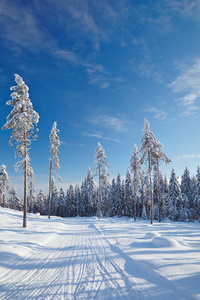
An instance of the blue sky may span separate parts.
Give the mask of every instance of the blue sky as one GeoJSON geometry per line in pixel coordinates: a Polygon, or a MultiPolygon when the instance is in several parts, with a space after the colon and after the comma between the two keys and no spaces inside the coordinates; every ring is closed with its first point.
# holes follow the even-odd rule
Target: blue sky
{"type": "MultiPolygon", "coordinates": [[[[173,166],[178,176],[182,176],[186,165],[194,176],[200,160],[200,137],[199,132],[200,118],[200,4],[199,0],[183,1],[172,0],[162,1],[103,0],[99,1],[67,0],[31,0],[13,0],[9,1],[3,0],[0,5],[0,99],[1,103],[0,118],[1,126],[4,125],[11,108],[5,104],[10,98],[10,87],[15,85],[14,74],[16,73],[23,77],[30,90],[30,97],[35,110],[41,115],[38,126],[40,131],[38,140],[33,142],[30,152],[31,161],[36,177],[37,189],[47,186],[49,166],[49,135],[54,121],[57,121],[61,141],[60,154],[60,174],[65,189],[69,184],[81,183],[85,176],[89,167],[93,166],[95,149],[99,140],[105,150],[111,179],[119,172],[125,176],[135,142],[140,147],[144,117],[151,123],[151,129],[157,138],[164,146],[163,150],[174,161],[167,167],[161,165],[161,171],[169,177],[173,166]]],[[[16,161],[14,154],[15,148],[10,149],[8,144],[11,131],[1,131],[0,164],[5,164],[12,184],[20,188],[22,183],[22,174],[16,173],[13,167],[16,161]]]]}

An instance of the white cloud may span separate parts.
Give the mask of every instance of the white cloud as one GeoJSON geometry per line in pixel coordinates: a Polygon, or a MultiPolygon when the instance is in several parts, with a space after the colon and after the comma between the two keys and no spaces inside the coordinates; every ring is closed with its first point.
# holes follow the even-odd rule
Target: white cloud
{"type": "Polygon", "coordinates": [[[108,137],[104,136],[100,133],[98,132],[94,133],[82,132],[81,134],[86,137],[92,138],[96,138],[100,140],[100,139],[113,141],[118,143],[122,143],[123,142],[117,139],[115,139],[108,137]]]}
{"type": "Polygon", "coordinates": [[[107,128],[112,129],[119,132],[124,132],[128,130],[127,125],[131,124],[124,118],[126,117],[121,115],[115,116],[110,116],[105,114],[101,114],[99,115],[95,115],[95,116],[88,119],[88,121],[90,124],[99,126],[107,128]]]}
{"type": "Polygon", "coordinates": [[[182,116],[187,116],[196,114],[199,110],[200,109],[197,105],[197,102],[200,97],[200,58],[197,58],[192,64],[182,65],[179,66],[180,70],[180,75],[175,78],[173,82],[168,85],[175,93],[185,93],[185,95],[179,98],[178,101],[179,105],[183,110],[184,111],[179,114],[182,116]]]}
{"type": "Polygon", "coordinates": [[[173,161],[177,161],[185,159],[189,159],[200,158],[200,154],[198,155],[183,154],[183,155],[178,156],[173,159],[173,161]]]}
{"type": "Polygon", "coordinates": [[[158,119],[159,120],[163,120],[167,118],[167,112],[163,110],[158,109],[154,107],[148,107],[150,108],[146,108],[145,111],[145,112],[149,112],[154,114],[154,118],[158,119]]]}

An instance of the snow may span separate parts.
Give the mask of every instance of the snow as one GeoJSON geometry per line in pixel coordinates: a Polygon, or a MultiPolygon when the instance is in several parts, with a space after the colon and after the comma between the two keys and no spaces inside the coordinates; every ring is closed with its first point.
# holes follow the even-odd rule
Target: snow
{"type": "Polygon", "coordinates": [[[95,217],[89,218],[65,218],[53,217],[49,220],[46,216],[28,214],[27,219],[28,228],[22,228],[22,212],[12,210],[0,207],[0,299],[109,299],[130,299],[181,300],[200,299],[200,223],[163,222],[151,224],[145,220],[134,221],[126,218],[104,218],[100,220],[95,217]]]}

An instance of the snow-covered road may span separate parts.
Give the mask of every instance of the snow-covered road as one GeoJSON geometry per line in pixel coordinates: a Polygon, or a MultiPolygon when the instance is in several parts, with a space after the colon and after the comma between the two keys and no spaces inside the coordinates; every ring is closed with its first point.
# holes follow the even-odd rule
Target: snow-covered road
{"type": "MultiPolygon", "coordinates": [[[[115,221],[112,228],[112,220],[106,221],[99,221],[95,218],[82,218],[60,219],[58,218],[48,223],[47,219],[42,219],[45,226],[45,230],[41,229],[43,237],[37,240],[37,233],[32,231],[32,239],[26,242],[20,237],[25,231],[16,230],[16,240],[19,234],[19,241],[11,244],[7,241],[8,247],[16,247],[16,249],[7,253],[8,257],[3,251],[4,260],[0,260],[0,299],[46,299],[141,299],[146,299],[165,300],[172,299],[181,300],[200,299],[200,293],[193,293],[186,288],[176,284],[174,280],[169,280],[170,276],[165,276],[165,272],[159,272],[157,267],[143,258],[142,260],[138,259],[138,252],[134,253],[135,249],[126,244],[133,240],[129,233],[126,237],[126,231],[123,231],[122,223],[115,221]],[[46,228],[56,222],[56,230],[50,235],[46,228]],[[116,238],[123,239],[126,243],[120,243],[116,238]],[[20,249],[26,252],[21,254],[20,249]]],[[[152,254],[149,250],[147,240],[145,240],[143,246],[146,245],[143,249],[152,261],[152,254]]],[[[184,251],[180,245],[180,249],[174,248],[173,252],[180,250],[184,251]]],[[[3,248],[3,243],[0,243],[0,252],[3,248]]],[[[8,236],[12,230],[7,228],[8,236]]],[[[126,222],[129,227],[125,228],[130,230],[130,223],[126,222]]],[[[32,221],[34,225],[34,216],[32,216],[32,221]]],[[[159,255],[160,262],[163,261],[159,255]]]]}

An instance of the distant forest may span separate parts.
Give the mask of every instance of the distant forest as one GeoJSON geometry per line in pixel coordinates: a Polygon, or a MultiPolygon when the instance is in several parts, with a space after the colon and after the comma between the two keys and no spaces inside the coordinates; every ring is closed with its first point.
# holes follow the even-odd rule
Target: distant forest
{"type": "MultiPolygon", "coordinates": [[[[189,169],[186,168],[179,184],[179,182],[174,169],[172,169],[170,181],[160,173],[159,176],[159,191],[158,186],[156,167],[154,168],[153,177],[153,200],[154,220],[163,220],[167,218],[174,221],[200,221],[200,167],[197,168],[197,176],[190,177],[189,169]]],[[[113,178],[111,185],[107,182],[106,186],[102,183],[101,190],[102,201],[101,206],[101,217],[123,217],[134,218],[134,209],[136,209],[136,218],[150,219],[150,212],[149,177],[145,171],[141,171],[139,192],[136,199],[137,203],[134,206],[134,198],[133,194],[134,188],[130,170],[128,168],[125,180],[121,180],[120,174],[113,178]]],[[[74,217],[79,216],[83,217],[90,216],[99,216],[99,190],[94,181],[90,168],[87,175],[83,181],[80,188],[77,184],[74,188],[71,184],[66,192],[61,187],[59,191],[56,186],[54,177],[52,177],[51,192],[51,215],[65,217],[74,217]]],[[[29,182],[28,190],[27,205],[28,212],[35,213],[39,213],[42,215],[48,215],[48,201],[49,197],[41,189],[37,196],[33,180],[29,182]]],[[[2,196],[0,199],[2,206],[18,210],[23,210],[23,201],[18,197],[16,188],[12,188],[10,192],[10,196],[3,201],[2,196]]]]}

